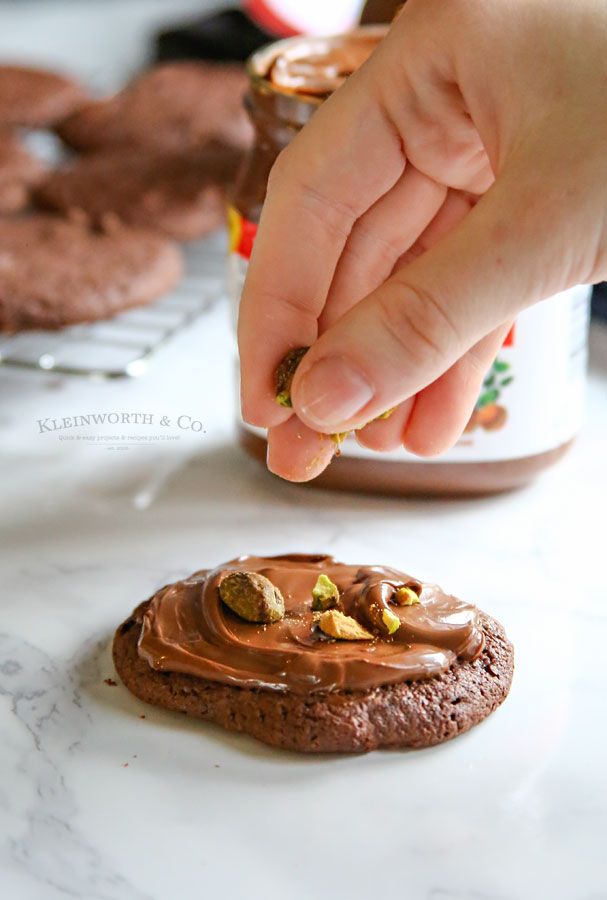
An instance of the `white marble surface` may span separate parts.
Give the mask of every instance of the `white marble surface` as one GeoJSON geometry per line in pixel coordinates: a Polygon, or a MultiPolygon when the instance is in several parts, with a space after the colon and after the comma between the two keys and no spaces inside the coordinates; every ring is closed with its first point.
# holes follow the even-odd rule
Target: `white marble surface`
{"type": "MultiPolygon", "coordinates": [[[[604,567],[607,434],[607,329],[593,327],[588,418],[583,435],[568,458],[526,491],[479,501],[425,502],[336,495],[280,483],[242,455],[232,442],[232,343],[226,305],[220,305],[159,353],[144,379],[101,384],[0,368],[0,468],[3,530],[0,685],[0,894],[13,900],[66,897],[135,900],[198,896],[258,900],[403,897],[419,900],[593,900],[607,897],[605,722],[607,619],[604,567]],[[362,757],[304,758],[271,750],[250,740],[141,705],[124,688],[103,682],[114,675],[108,648],[112,631],[134,606],[165,582],[243,552],[277,552],[328,550],[340,558],[399,565],[477,602],[504,623],[516,646],[517,668],[510,698],[487,722],[452,743],[425,752],[378,752],[362,757]],[[141,445],[66,440],[76,429],[41,433],[37,421],[111,410],[154,414],[155,426],[133,426],[125,432],[166,438],[141,445]],[[203,423],[205,432],[185,433],[175,424],[181,414],[203,423]],[[156,427],[164,414],[171,424],[156,427]]],[[[109,435],[113,429],[82,428],[81,434],[109,435]]]]}

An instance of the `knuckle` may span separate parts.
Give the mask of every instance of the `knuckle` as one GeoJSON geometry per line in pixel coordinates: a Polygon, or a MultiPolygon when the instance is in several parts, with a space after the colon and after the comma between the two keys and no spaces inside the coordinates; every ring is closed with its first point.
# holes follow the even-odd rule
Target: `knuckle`
{"type": "Polygon", "coordinates": [[[353,228],[346,247],[346,252],[358,260],[368,263],[370,258],[379,262],[390,271],[401,255],[402,249],[396,241],[368,229],[360,219],[354,228],[353,228]]]}
{"type": "Polygon", "coordinates": [[[357,215],[356,211],[347,203],[327,196],[322,190],[317,188],[309,181],[300,180],[298,186],[298,194],[301,207],[312,219],[318,221],[324,230],[341,239],[346,239],[350,234],[357,215]]]}
{"type": "Polygon", "coordinates": [[[423,286],[400,282],[396,282],[379,300],[379,312],[385,330],[408,356],[414,364],[431,359],[444,359],[452,357],[456,348],[461,342],[457,329],[445,308],[444,301],[439,301],[429,289],[423,286]]]}

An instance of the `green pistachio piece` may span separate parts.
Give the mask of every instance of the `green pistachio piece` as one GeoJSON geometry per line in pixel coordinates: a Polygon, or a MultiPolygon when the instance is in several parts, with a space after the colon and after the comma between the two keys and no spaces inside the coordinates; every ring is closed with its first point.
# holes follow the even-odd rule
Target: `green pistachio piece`
{"type": "Polygon", "coordinates": [[[397,631],[400,626],[400,620],[398,616],[397,616],[388,609],[384,609],[382,612],[382,619],[385,626],[388,632],[388,635],[392,635],[397,631]]]}
{"type": "Polygon", "coordinates": [[[219,585],[219,592],[221,600],[234,612],[244,620],[255,623],[272,623],[278,621],[284,617],[285,611],[284,600],[280,592],[269,579],[257,573],[243,572],[234,572],[224,578],[219,585]]]}
{"type": "Polygon", "coordinates": [[[320,574],[312,591],[312,611],[324,611],[336,605],[339,600],[339,588],[324,574],[320,574]]]}
{"type": "Polygon", "coordinates": [[[292,403],[290,393],[289,391],[283,391],[277,394],[275,399],[278,404],[284,407],[292,408],[292,403]]]}
{"type": "Polygon", "coordinates": [[[393,407],[376,417],[376,420],[380,420],[387,419],[389,418],[396,408],[397,407],[393,407]]]}
{"type": "Polygon", "coordinates": [[[279,364],[275,372],[275,399],[278,404],[284,407],[292,407],[291,396],[291,386],[294,375],[301,361],[309,348],[307,347],[295,348],[288,352],[279,364]]]}
{"type": "Polygon", "coordinates": [[[412,587],[404,586],[397,589],[395,593],[395,600],[399,605],[406,606],[418,603],[420,599],[418,594],[412,587]]]}

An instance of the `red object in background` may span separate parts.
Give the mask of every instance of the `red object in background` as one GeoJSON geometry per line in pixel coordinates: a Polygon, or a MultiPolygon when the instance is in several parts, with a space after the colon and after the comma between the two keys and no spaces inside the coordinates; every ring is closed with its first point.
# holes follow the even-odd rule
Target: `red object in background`
{"type": "Polygon", "coordinates": [[[504,338],[503,346],[513,346],[514,342],[515,322],[510,329],[505,339],[504,338]]]}
{"type": "Polygon", "coordinates": [[[243,257],[248,260],[251,256],[254,239],[258,229],[258,225],[245,219],[241,219],[240,225],[241,229],[240,235],[236,251],[243,257]]]}
{"type": "Polygon", "coordinates": [[[266,30],[280,37],[287,37],[297,35],[299,32],[292,27],[289,23],[281,18],[273,9],[269,8],[264,0],[246,0],[244,7],[248,15],[260,26],[266,30]]]}

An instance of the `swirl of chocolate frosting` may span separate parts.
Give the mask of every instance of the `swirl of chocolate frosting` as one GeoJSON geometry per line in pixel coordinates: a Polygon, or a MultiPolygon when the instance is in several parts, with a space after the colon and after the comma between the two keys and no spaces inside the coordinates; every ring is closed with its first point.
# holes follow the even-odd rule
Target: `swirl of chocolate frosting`
{"type": "Polygon", "coordinates": [[[138,645],[140,654],[154,670],[183,672],[225,684],[304,693],[319,691],[365,689],[438,675],[457,661],[471,661],[479,655],[485,642],[476,607],[444,593],[438,586],[420,582],[392,568],[376,566],[352,566],[336,562],[331,556],[290,555],[270,557],[243,556],[210,571],[201,571],[156,593],[146,610],[138,645]],[[400,618],[400,626],[391,637],[381,635],[370,641],[330,640],[318,630],[311,607],[313,586],[322,572],[339,588],[342,612],[372,625],[374,604],[389,609],[400,618]],[[268,626],[243,621],[221,602],[218,589],[222,579],[232,572],[255,572],[268,578],[281,592],[285,602],[285,618],[268,626]],[[421,594],[419,603],[403,607],[389,602],[396,588],[408,585],[421,594]]]}

